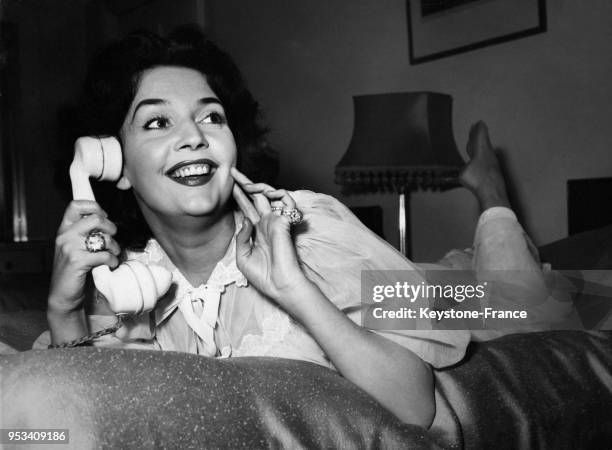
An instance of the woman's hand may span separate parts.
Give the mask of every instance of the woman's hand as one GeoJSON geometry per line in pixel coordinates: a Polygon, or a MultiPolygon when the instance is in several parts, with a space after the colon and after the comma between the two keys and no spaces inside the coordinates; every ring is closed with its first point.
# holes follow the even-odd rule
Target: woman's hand
{"type": "Polygon", "coordinates": [[[295,208],[295,202],[288,192],[281,189],[277,190],[264,183],[253,184],[245,175],[232,168],[232,175],[237,183],[234,187],[233,194],[245,217],[240,231],[237,236],[236,258],[238,267],[253,286],[283,306],[288,307],[287,303],[293,297],[292,293],[309,283],[300,268],[290,230],[291,225],[288,218],[273,211],[273,207],[295,208]]]}
{"type": "Polygon", "coordinates": [[[96,202],[84,200],[75,200],[70,203],[66,210],[57,234],[53,269],[48,304],[48,311],[61,314],[68,313],[81,307],[85,298],[85,289],[87,275],[92,268],[103,264],[113,268],[117,267],[120,247],[112,237],[117,231],[116,226],[108,219],[106,214],[96,202]],[[107,250],[94,253],[89,252],[85,246],[85,240],[89,233],[95,230],[100,231],[104,234],[107,250]]]}
{"type": "Polygon", "coordinates": [[[247,218],[237,237],[237,263],[240,270],[255,287],[275,300],[298,321],[323,350],[340,373],[369,394],[405,422],[430,426],[435,409],[433,383],[430,368],[412,352],[355,324],[327,298],[315,284],[307,280],[299,265],[291,237],[289,219],[274,213],[272,207],[283,205],[288,208],[295,208],[295,202],[286,191],[276,190],[265,184],[253,184],[241,173],[233,169],[232,174],[239,185],[234,185],[234,196],[247,218]],[[248,239],[254,234],[252,244],[248,239]]]}

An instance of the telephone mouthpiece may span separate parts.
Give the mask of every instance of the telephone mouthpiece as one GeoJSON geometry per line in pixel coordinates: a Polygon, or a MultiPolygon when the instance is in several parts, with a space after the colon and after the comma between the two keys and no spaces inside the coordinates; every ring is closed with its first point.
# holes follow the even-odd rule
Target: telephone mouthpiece
{"type": "Polygon", "coordinates": [[[93,268],[92,273],[96,287],[107,300],[112,311],[118,314],[140,314],[153,310],[159,298],[165,294],[169,288],[172,280],[172,274],[164,268],[153,265],[148,266],[137,260],[127,260],[111,272],[108,266],[103,265],[93,268]]]}

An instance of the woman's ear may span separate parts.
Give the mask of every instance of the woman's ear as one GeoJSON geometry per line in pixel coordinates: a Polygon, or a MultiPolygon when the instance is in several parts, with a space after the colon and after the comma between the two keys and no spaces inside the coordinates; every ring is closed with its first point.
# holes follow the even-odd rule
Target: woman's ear
{"type": "Polygon", "coordinates": [[[118,189],[123,190],[128,190],[132,187],[131,183],[128,178],[124,175],[122,175],[120,179],[118,181],[116,185],[118,189]]]}

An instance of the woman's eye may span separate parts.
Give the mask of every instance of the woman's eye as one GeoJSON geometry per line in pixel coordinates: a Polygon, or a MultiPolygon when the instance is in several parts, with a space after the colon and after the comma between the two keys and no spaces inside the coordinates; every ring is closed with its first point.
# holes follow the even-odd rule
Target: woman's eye
{"type": "Polygon", "coordinates": [[[222,113],[218,112],[212,112],[208,114],[200,121],[203,123],[219,124],[224,124],[226,123],[226,119],[224,115],[222,113]]]}
{"type": "Polygon", "coordinates": [[[156,117],[146,122],[144,126],[145,129],[161,129],[165,128],[169,125],[169,121],[167,118],[161,117],[156,117]]]}

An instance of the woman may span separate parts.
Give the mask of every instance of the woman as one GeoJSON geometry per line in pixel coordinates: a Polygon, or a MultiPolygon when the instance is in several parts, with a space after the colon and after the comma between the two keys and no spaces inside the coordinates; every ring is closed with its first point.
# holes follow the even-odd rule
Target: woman
{"type": "MultiPolygon", "coordinates": [[[[173,287],[158,303],[152,314],[128,319],[122,328],[99,339],[86,339],[96,344],[184,351],[213,356],[276,356],[308,360],[336,369],[404,421],[429,427],[434,416],[434,395],[431,368],[453,364],[462,358],[470,335],[462,331],[422,331],[371,332],[357,325],[360,316],[359,277],[362,269],[413,269],[415,285],[422,280],[415,267],[364,228],[344,207],[329,197],[302,192],[292,194],[260,183],[254,185],[235,165],[246,171],[255,168],[266,148],[261,127],[257,125],[257,107],[230,58],[196,31],[183,29],[164,39],[148,33],[133,35],[106,50],[93,64],[86,85],[86,135],[117,135],[123,148],[124,173],[117,185],[123,199],[110,202],[121,211],[111,216],[118,228],[96,202],[73,201],[68,207],[58,233],[47,315],[53,345],[70,345],[115,322],[102,297],[87,289],[87,273],[100,264],[116,267],[121,259],[136,259],[164,266],[173,273],[173,287]],[[104,232],[106,251],[89,252],[83,240],[94,231],[104,232]],[[292,221],[278,209],[302,211],[305,224],[292,230],[292,221]],[[350,239],[360,241],[357,250],[350,239]]],[[[490,223],[509,220],[510,234],[518,237],[520,257],[529,253],[516,219],[491,207],[507,206],[504,187],[483,123],[474,128],[470,146],[475,159],[464,174],[464,182],[478,195],[490,223]]],[[[484,255],[496,245],[490,241],[484,255]]]]}

